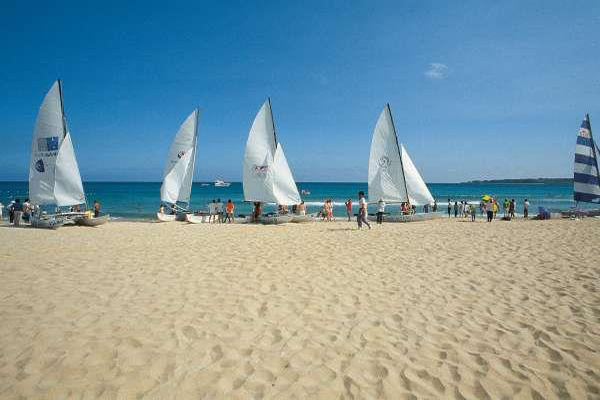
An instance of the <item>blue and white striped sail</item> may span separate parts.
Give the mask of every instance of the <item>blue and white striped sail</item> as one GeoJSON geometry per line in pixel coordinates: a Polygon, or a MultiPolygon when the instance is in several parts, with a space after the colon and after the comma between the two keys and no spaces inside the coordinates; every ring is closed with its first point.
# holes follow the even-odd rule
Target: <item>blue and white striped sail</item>
{"type": "Polygon", "coordinates": [[[598,166],[597,151],[597,147],[593,139],[589,115],[586,114],[578,133],[575,153],[574,166],[574,200],[577,202],[583,202],[600,203],[600,172],[598,166]]]}

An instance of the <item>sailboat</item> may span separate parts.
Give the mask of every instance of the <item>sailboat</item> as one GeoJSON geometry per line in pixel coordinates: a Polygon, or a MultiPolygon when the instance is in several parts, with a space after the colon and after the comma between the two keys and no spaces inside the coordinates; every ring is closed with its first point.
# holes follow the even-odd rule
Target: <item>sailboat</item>
{"type": "Polygon", "coordinates": [[[166,222],[178,220],[185,221],[188,210],[192,185],[196,153],[199,112],[199,107],[191,113],[181,125],[172,142],[169,150],[163,176],[163,182],[161,186],[161,202],[174,207],[178,211],[173,214],[167,214],[163,212],[158,212],[157,217],[159,221],[166,222]]]}
{"type": "MultiPolygon", "coordinates": [[[[376,203],[381,199],[387,203],[395,204],[406,203],[410,206],[417,205],[433,204],[434,200],[430,192],[403,145],[398,142],[397,135],[389,103],[385,107],[381,113],[374,130],[370,153],[368,179],[368,189],[369,203],[376,203]]],[[[441,213],[428,213],[424,214],[398,215],[384,215],[384,220],[388,222],[404,222],[428,219],[441,216],[441,213]]]]}
{"type": "MultiPolygon", "coordinates": [[[[257,203],[268,203],[286,206],[293,206],[301,202],[299,193],[281,145],[277,141],[271,106],[270,98],[268,98],[257,113],[250,130],[245,149],[243,172],[243,189],[245,201],[257,203]]],[[[292,221],[295,217],[290,214],[271,214],[258,216],[258,222],[269,224],[278,224],[292,221]]],[[[297,216],[296,221],[300,222],[301,216],[297,216]]]]}
{"type": "MultiPolygon", "coordinates": [[[[590,114],[586,114],[579,130],[577,138],[574,161],[574,181],[573,185],[574,199],[577,205],[580,202],[597,204],[600,205],[600,169],[598,163],[598,154],[600,151],[593,137],[589,115],[590,114]]],[[[563,212],[563,216],[596,216],[600,215],[600,209],[584,210],[579,210],[577,208],[563,212]]]]}
{"type": "Polygon", "coordinates": [[[61,213],[59,208],[84,204],[86,200],[70,133],[67,127],[64,112],[62,85],[61,80],[56,80],[44,98],[39,110],[34,129],[31,151],[29,178],[29,196],[30,202],[38,211],[32,215],[31,223],[33,227],[50,228],[56,228],[64,224],[67,219],[83,225],[98,225],[108,220],[108,215],[98,218],[93,218],[87,213],[61,213]],[[52,215],[43,209],[53,206],[60,211],[52,215]]]}

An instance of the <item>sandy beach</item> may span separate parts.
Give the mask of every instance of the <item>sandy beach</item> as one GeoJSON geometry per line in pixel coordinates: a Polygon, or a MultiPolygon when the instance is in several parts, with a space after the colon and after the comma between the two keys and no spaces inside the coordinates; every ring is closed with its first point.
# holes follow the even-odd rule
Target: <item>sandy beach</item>
{"type": "Polygon", "coordinates": [[[408,398],[529,399],[600,398],[600,219],[583,220],[520,221],[487,223],[440,220],[406,224],[385,224],[370,231],[356,231],[356,224],[343,222],[274,226],[230,225],[189,225],[178,223],[111,223],[97,228],[67,227],[54,231],[0,227],[0,398],[129,398],[338,399],[408,398]]]}

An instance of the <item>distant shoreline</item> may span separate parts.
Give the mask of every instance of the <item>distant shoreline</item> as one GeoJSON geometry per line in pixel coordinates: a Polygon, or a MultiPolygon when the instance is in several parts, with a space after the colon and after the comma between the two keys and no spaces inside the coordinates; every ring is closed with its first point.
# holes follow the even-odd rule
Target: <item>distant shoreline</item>
{"type": "MultiPolygon", "coordinates": [[[[525,178],[521,179],[474,180],[459,182],[426,182],[426,184],[443,185],[447,184],[451,185],[456,184],[486,184],[491,183],[500,184],[504,183],[509,184],[537,184],[560,183],[572,183],[574,178],[525,178]]],[[[93,180],[84,180],[83,183],[123,184],[162,184],[162,181],[115,181],[93,180]]],[[[354,182],[350,181],[297,181],[296,184],[367,184],[367,181],[358,181],[354,182]]],[[[0,180],[0,183],[19,183],[28,184],[28,180],[0,180]]],[[[194,184],[208,184],[212,186],[215,182],[211,181],[193,181],[194,184]]],[[[227,181],[232,184],[242,184],[242,181],[227,181]]]]}
{"type": "Polygon", "coordinates": [[[573,178],[524,178],[520,179],[507,179],[485,180],[473,180],[460,183],[467,184],[551,184],[562,183],[569,184],[573,182],[573,178]]]}

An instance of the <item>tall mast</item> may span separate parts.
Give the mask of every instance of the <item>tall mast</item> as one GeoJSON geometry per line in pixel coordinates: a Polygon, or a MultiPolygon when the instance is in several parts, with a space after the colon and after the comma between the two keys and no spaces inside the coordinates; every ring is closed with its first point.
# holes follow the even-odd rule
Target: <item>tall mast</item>
{"type": "Polygon", "coordinates": [[[63,138],[66,137],[67,131],[66,123],[66,119],[64,111],[63,95],[62,90],[62,83],[60,79],[57,79],[58,84],[59,94],[61,109],[61,114],[63,129],[63,138]]]}
{"type": "Polygon", "coordinates": [[[268,101],[270,114],[271,115],[272,125],[274,138],[275,148],[272,150],[275,152],[277,144],[277,140],[275,127],[274,120],[271,103],[270,97],[268,97],[268,101]]]}
{"type": "Polygon", "coordinates": [[[397,147],[400,159],[400,161],[404,186],[407,197],[407,202],[410,208],[410,197],[408,191],[406,182],[404,169],[402,157],[402,153],[398,142],[397,134],[391,110],[389,103],[388,102],[386,106],[390,116],[390,120],[391,120],[397,147]]]}
{"type": "MultiPolygon", "coordinates": [[[[198,124],[200,109],[197,105],[196,112],[194,136],[193,152],[192,167],[191,171],[192,177],[191,187],[193,187],[193,178],[195,167],[196,152],[197,144],[198,124]]],[[[191,192],[190,194],[190,198],[187,203],[186,207],[189,208],[189,206],[191,202],[191,192]]]]}

